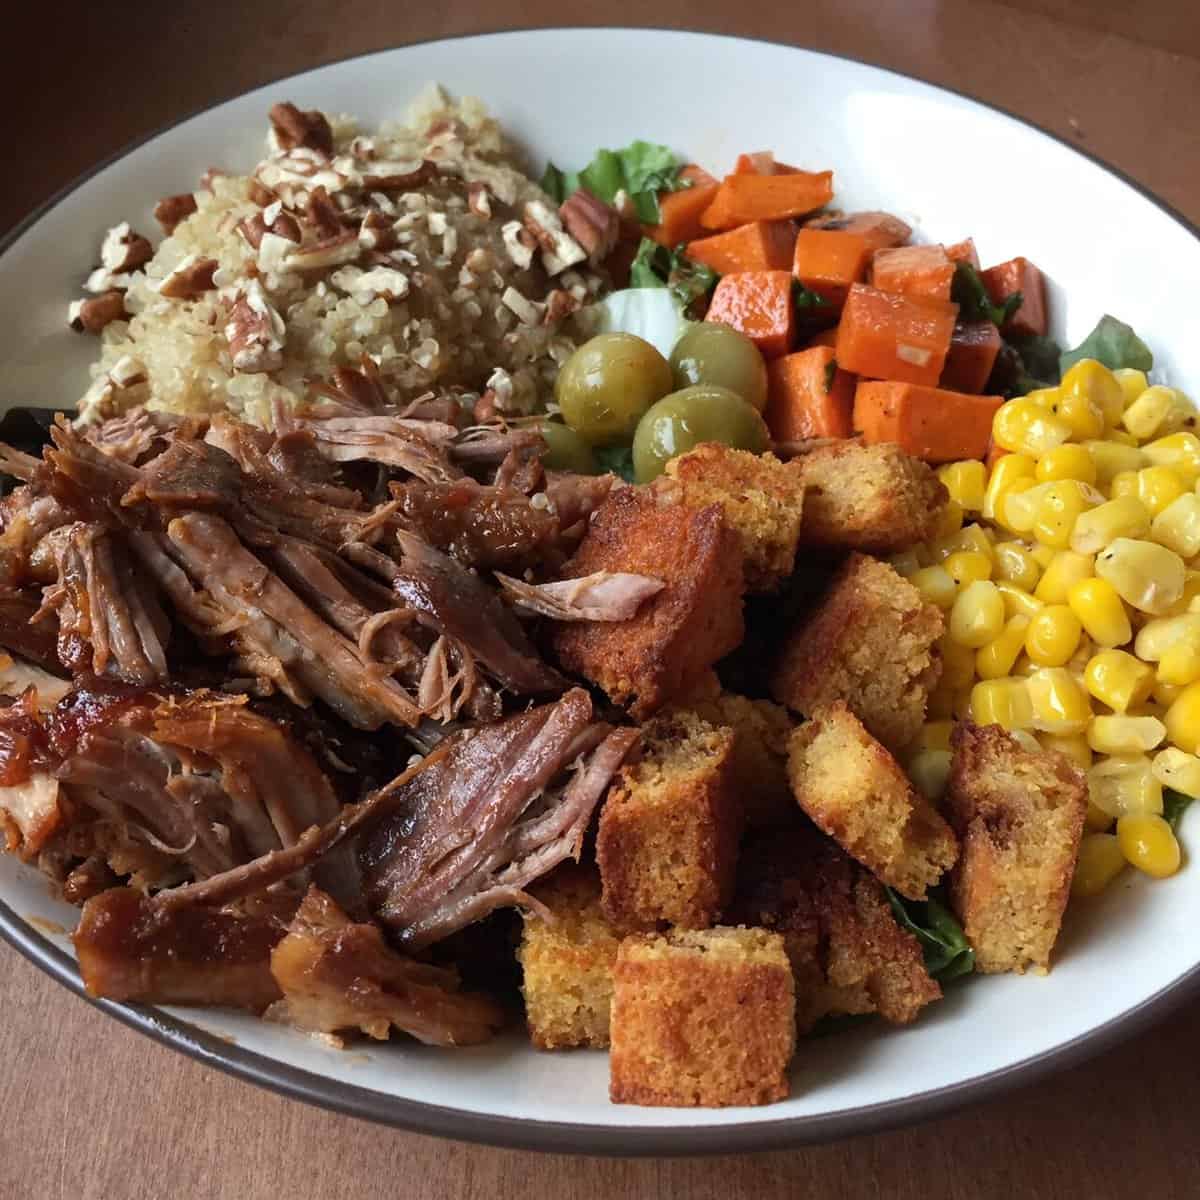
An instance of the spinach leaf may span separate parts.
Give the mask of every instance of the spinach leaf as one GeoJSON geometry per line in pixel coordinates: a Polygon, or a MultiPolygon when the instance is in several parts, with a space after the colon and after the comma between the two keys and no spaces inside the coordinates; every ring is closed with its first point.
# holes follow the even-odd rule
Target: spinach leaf
{"type": "Polygon", "coordinates": [[[630,269],[630,286],[634,288],[655,287],[666,287],[671,267],[671,254],[666,248],[649,238],[642,238],[630,269]]]}
{"type": "Polygon", "coordinates": [[[926,969],[932,977],[943,983],[972,972],[975,965],[974,951],[968,942],[958,921],[944,904],[932,895],[924,902],[909,901],[900,896],[890,888],[885,889],[899,925],[914,935],[922,946],[926,969]]]}
{"type": "Polygon", "coordinates": [[[602,473],[612,472],[629,483],[635,483],[632,451],[631,447],[618,446],[616,447],[599,447],[594,450],[594,455],[602,473]]]}
{"type": "Polygon", "coordinates": [[[831,307],[829,301],[817,293],[807,288],[798,280],[793,280],[793,304],[799,315],[804,316],[811,314],[813,310],[831,307]]]}
{"type": "Polygon", "coordinates": [[[1178,832],[1178,827],[1183,813],[1191,803],[1193,798],[1177,791],[1168,788],[1163,791],[1163,816],[1174,832],[1178,832]]]}
{"type": "Polygon", "coordinates": [[[1130,326],[1106,313],[1092,331],[1079,346],[1062,354],[1060,360],[1060,370],[1064,373],[1076,362],[1085,358],[1095,359],[1110,369],[1129,368],[1148,371],[1153,367],[1153,354],[1130,326]]]}
{"type": "Polygon", "coordinates": [[[1020,291],[1009,296],[999,305],[993,304],[979,272],[970,262],[960,260],[956,262],[951,291],[951,300],[959,305],[958,320],[964,323],[988,321],[1002,327],[1012,317],[1024,301],[1020,291]]]}
{"type": "Polygon", "coordinates": [[[1036,389],[1056,385],[1059,381],[1058,363],[1059,347],[1052,339],[1036,335],[1008,338],[1002,345],[984,390],[989,394],[998,394],[1007,398],[1024,395],[1036,389]]]}
{"type": "Polygon", "coordinates": [[[709,266],[687,258],[682,244],[670,250],[648,238],[643,238],[630,269],[630,287],[668,287],[685,314],[699,301],[711,294],[720,277],[709,266]]]}
{"type": "Polygon", "coordinates": [[[549,160],[539,181],[539,186],[551,199],[560,204],[565,200],[566,196],[565,182],[566,178],[565,173],[549,160]]]}
{"type": "Polygon", "coordinates": [[[669,147],[637,140],[621,150],[599,149],[589,164],[579,172],[563,171],[550,162],[539,182],[544,191],[560,204],[581,186],[606,203],[612,204],[620,190],[628,195],[639,220],[648,224],[657,224],[662,220],[657,197],[660,192],[679,190],[691,186],[690,181],[679,177],[681,162],[669,147]]]}

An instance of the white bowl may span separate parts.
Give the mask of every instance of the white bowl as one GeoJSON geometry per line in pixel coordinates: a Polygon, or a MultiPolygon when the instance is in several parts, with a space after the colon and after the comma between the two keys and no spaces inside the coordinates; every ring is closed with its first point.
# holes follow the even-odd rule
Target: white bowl
{"type": "MultiPolygon", "coordinates": [[[[1106,310],[1131,323],[1153,347],[1158,362],[1183,386],[1200,384],[1200,344],[1194,333],[1194,288],[1200,273],[1200,235],[1154,197],[1047,134],[971,100],[859,63],[778,45],[686,33],[639,30],[548,30],[442,40],[342,62],[266,87],[192,117],[94,171],[14,232],[0,255],[0,352],[3,404],[75,405],[96,343],[66,330],[64,315],[106,227],[124,218],[149,231],[156,197],[193,188],[210,164],[247,168],[258,158],[268,105],[281,99],[376,120],[396,114],[427,80],[482,97],[529,151],[536,171],[545,159],[581,166],[595,149],[642,137],[667,143],[718,172],[739,152],[770,148],[798,166],[834,169],[839,205],[893,210],[935,241],[973,236],[986,263],[1026,254],[1049,274],[1056,335],[1075,345],[1106,310]]],[[[1195,915],[1200,909],[1200,869],[1191,866],[1166,883],[1125,876],[1101,898],[1070,911],[1051,975],[968,979],[906,1030],[869,1029],[800,1043],[790,1101],[759,1109],[690,1110],[619,1107],[607,1102],[607,1056],[590,1052],[536,1054],[517,1034],[477,1050],[443,1051],[396,1040],[334,1052],[297,1033],[229,1012],[100,1004],[110,1014],[207,1062],[292,1095],[360,1116],[432,1133],[526,1147],[604,1153],[698,1153],[790,1145],[928,1116],[1089,1054],[1144,1026],[1200,984],[1195,915]]],[[[76,910],[51,899],[39,874],[0,854],[0,933],[67,986],[81,989],[67,937],[76,910]]],[[[1200,838],[1200,817],[1189,813],[1182,839],[1200,838]]]]}

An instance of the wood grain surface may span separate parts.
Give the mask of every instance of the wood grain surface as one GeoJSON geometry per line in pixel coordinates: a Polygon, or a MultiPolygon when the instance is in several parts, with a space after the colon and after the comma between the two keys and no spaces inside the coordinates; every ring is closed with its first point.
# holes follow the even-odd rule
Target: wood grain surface
{"type": "MultiPolygon", "coordinates": [[[[889,1200],[1039,1200],[1062,1197],[1186,1200],[1200,1195],[1200,1011],[1179,1012],[1148,1033],[1079,1068],[949,1118],[892,1133],[796,1151],[706,1160],[606,1160],[534,1155],[439,1141],[383,1129],[289,1102],[201,1066],[118,1025],[50,981],[6,947],[0,947],[0,1200],[90,1200],[410,1197],[414,1198],[601,1197],[883,1197],[889,1200]]],[[[426,38],[515,26],[625,24],[699,28],[775,39],[859,57],[965,91],[1037,122],[1118,166],[1200,223],[1200,9],[1195,0],[1010,0],[808,0],[804,3],[659,0],[657,4],[455,0],[419,5],[376,0],[79,4],[69,1],[48,11],[53,37],[6,39],[5,105],[8,160],[0,201],[0,229],[6,229],[88,166],[167,121],[265,81],[347,55],[426,38]]],[[[998,163],[995,187],[1036,188],[1038,182],[998,163]]]]}

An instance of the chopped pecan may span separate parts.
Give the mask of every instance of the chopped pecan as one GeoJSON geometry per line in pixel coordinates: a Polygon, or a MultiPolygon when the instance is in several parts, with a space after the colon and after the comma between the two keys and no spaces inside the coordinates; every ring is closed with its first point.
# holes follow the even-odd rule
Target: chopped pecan
{"type": "Polygon", "coordinates": [[[329,238],[293,250],[286,255],[281,263],[282,269],[299,271],[328,268],[354,262],[361,252],[356,231],[348,230],[329,238]]]}
{"type": "Polygon", "coordinates": [[[135,232],[127,222],[121,222],[108,230],[103,240],[100,253],[102,267],[113,273],[126,273],[139,269],[153,256],[153,248],[148,240],[135,232]]]}
{"type": "Polygon", "coordinates": [[[260,373],[277,369],[282,363],[282,352],[285,342],[286,328],[281,317],[268,301],[258,281],[250,281],[238,295],[232,304],[224,331],[235,370],[246,373],[260,373]]]}
{"type": "Polygon", "coordinates": [[[480,217],[488,218],[492,216],[491,194],[486,184],[480,181],[470,181],[468,185],[468,207],[471,212],[480,217]]]}
{"type": "Polygon", "coordinates": [[[69,324],[76,330],[97,334],[112,321],[126,319],[128,315],[124,305],[124,294],[120,290],[112,289],[97,296],[72,302],[69,309],[69,324]]]}
{"type": "Polygon", "coordinates": [[[587,258],[587,253],[575,239],[565,231],[557,213],[548,205],[540,201],[529,201],[524,208],[524,227],[535,239],[542,252],[542,261],[548,274],[554,275],[587,258]]]}
{"type": "Polygon", "coordinates": [[[270,233],[291,243],[298,244],[302,241],[299,224],[291,214],[282,211],[281,206],[276,202],[261,211],[241,220],[236,226],[237,230],[250,246],[258,250],[266,234],[270,233]]]}
{"type": "Polygon", "coordinates": [[[131,282],[129,274],[111,272],[102,266],[90,272],[84,283],[85,290],[95,295],[100,295],[111,290],[125,291],[131,282]]]}
{"type": "Polygon", "coordinates": [[[576,311],[581,307],[580,301],[569,292],[557,287],[549,292],[546,299],[546,311],[544,319],[546,324],[557,324],[576,311]]]}
{"type": "Polygon", "coordinates": [[[116,387],[120,389],[126,389],[145,382],[148,378],[145,366],[142,362],[131,355],[126,354],[119,357],[107,374],[116,387]]]}
{"type": "Polygon", "coordinates": [[[347,292],[365,306],[378,296],[391,303],[406,296],[410,290],[408,277],[391,266],[382,265],[365,272],[354,266],[345,267],[330,276],[330,283],[347,292]]]}
{"type": "Polygon", "coordinates": [[[229,173],[223,169],[211,166],[204,171],[201,177],[201,185],[203,189],[211,193],[214,191],[214,182],[217,178],[227,176],[229,173]]]}
{"type": "Polygon", "coordinates": [[[155,205],[154,214],[165,234],[171,235],[179,224],[197,210],[197,203],[192,193],[183,193],[164,197],[155,205]]]}
{"type": "Polygon", "coordinates": [[[266,207],[278,199],[275,192],[264,184],[258,179],[252,176],[249,180],[248,193],[250,200],[261,207],[266,207]]]}
{"type": "Polygon", "coordinates": [[[620,236],[620,216],[614,208],[593,195],[586,188],[579,188],[563,202],[559,209],[559,214],[567,230],[587,253],[588,258],[593,265],[603,261],[614,248],[620,236]]]}
{"type": "Polygon", "coordinates": [[[219,266],[217,260],[212,258],[201,258],[195,254],[184,257],[158,287],[160,295],[171,299],[190,300],[198,298],[203,293],[214,289],[214,274],[219,266]]]}
{"type": "Polygon", "coordinates": [[[435,163],[426,159],[405,161],[375,161],[370,164],[370,171],[363,174],[363,187],[369,191],[389,192],[411,190],[429,182],[438,177],[438,171],[435,163]]]}
{"type": "Polygon", "coordinates": [[[514,287],[510,286],[505,289],[501,297],[501,303],[516,315],[523,324],[532,326],[541,323],[547,305],[530,300],[514,287]]]}
{"type": "Polygon", "coordinates": [[[502,238],[508,254],[514,265],[521,269],[527,269],[532,265],[533,253],[538,244],[532,233],[522,226],[520,222],[514,220],[506,223],[501,229],[502,238]]]}
{"type": "Polygon", "coordinates": [[[391,249],[396,243],[395,232],[390,221],[379,210],[371,209],[364,216],[358,232],[358,239],[361,246],[368,250],[381,251],[391,249]]]}
{"type": "Polygon", "coordinates": [[[289,151],[297,147],[304,147],[318,151],[328,157],[333,154],[333,133],[328,121],[319,110],[301,111],[291,102],[280,102],[271,107],[269,115],[275,140],[282,150],[289,151]]]}
{"type": "Polygon", "coordinates": [[[310,192],[304,215],[307,223],[317,232],[322,240],[334,237],[343,231],[344,227],[339,210],[331,201],[324,186],[317,186],[310,192]]]}

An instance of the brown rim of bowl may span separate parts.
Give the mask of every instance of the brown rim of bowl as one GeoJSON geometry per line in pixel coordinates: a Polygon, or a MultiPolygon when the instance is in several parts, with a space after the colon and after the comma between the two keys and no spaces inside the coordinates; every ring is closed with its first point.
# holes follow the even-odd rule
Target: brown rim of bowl
{"type": "MultiPolygon", "coordinates": [[[[1118,1016],[1047,1051],[964,1081],[894,1100],[821,1114],[757,1121],[736,1125],[643,1127],[544,1121],[489,1115],[399,1097],[317,1075],[225,1041],[153,1007],[96,1000],[86,995],[75,961],[0,900],[0,936],[26,958],[90,1004],[132,1028],[200,1062],[276,1092],[342,1114],[427,1135],[516,1149],[609,1156],[685,1156],[739,1153],[788,1148],[884,1130],[937,1117],[1079,1063],[1148,1028],[1200,990],[1200,962],[1154,994],[1118,1016]]],[[[970,101],[1047,137],[1122,181],[1200,242],[1200,228],[1131,176],[1059,135],[988,101],[859,58],[762,38],[737,37],[693,29],[613,26],[588,28],[585,32],[666,33],[768,45],[852,63],[970,101]]],[[[339,59],[264,82],[194,110],[130,142],[64,186],[0,238],[0,257],[52,208],[102,170],[153,139],[222,104],[323,68],[422,45],[486,37],[581,31],[570,27],[523,27],[430,38],[339,59]]]]}

